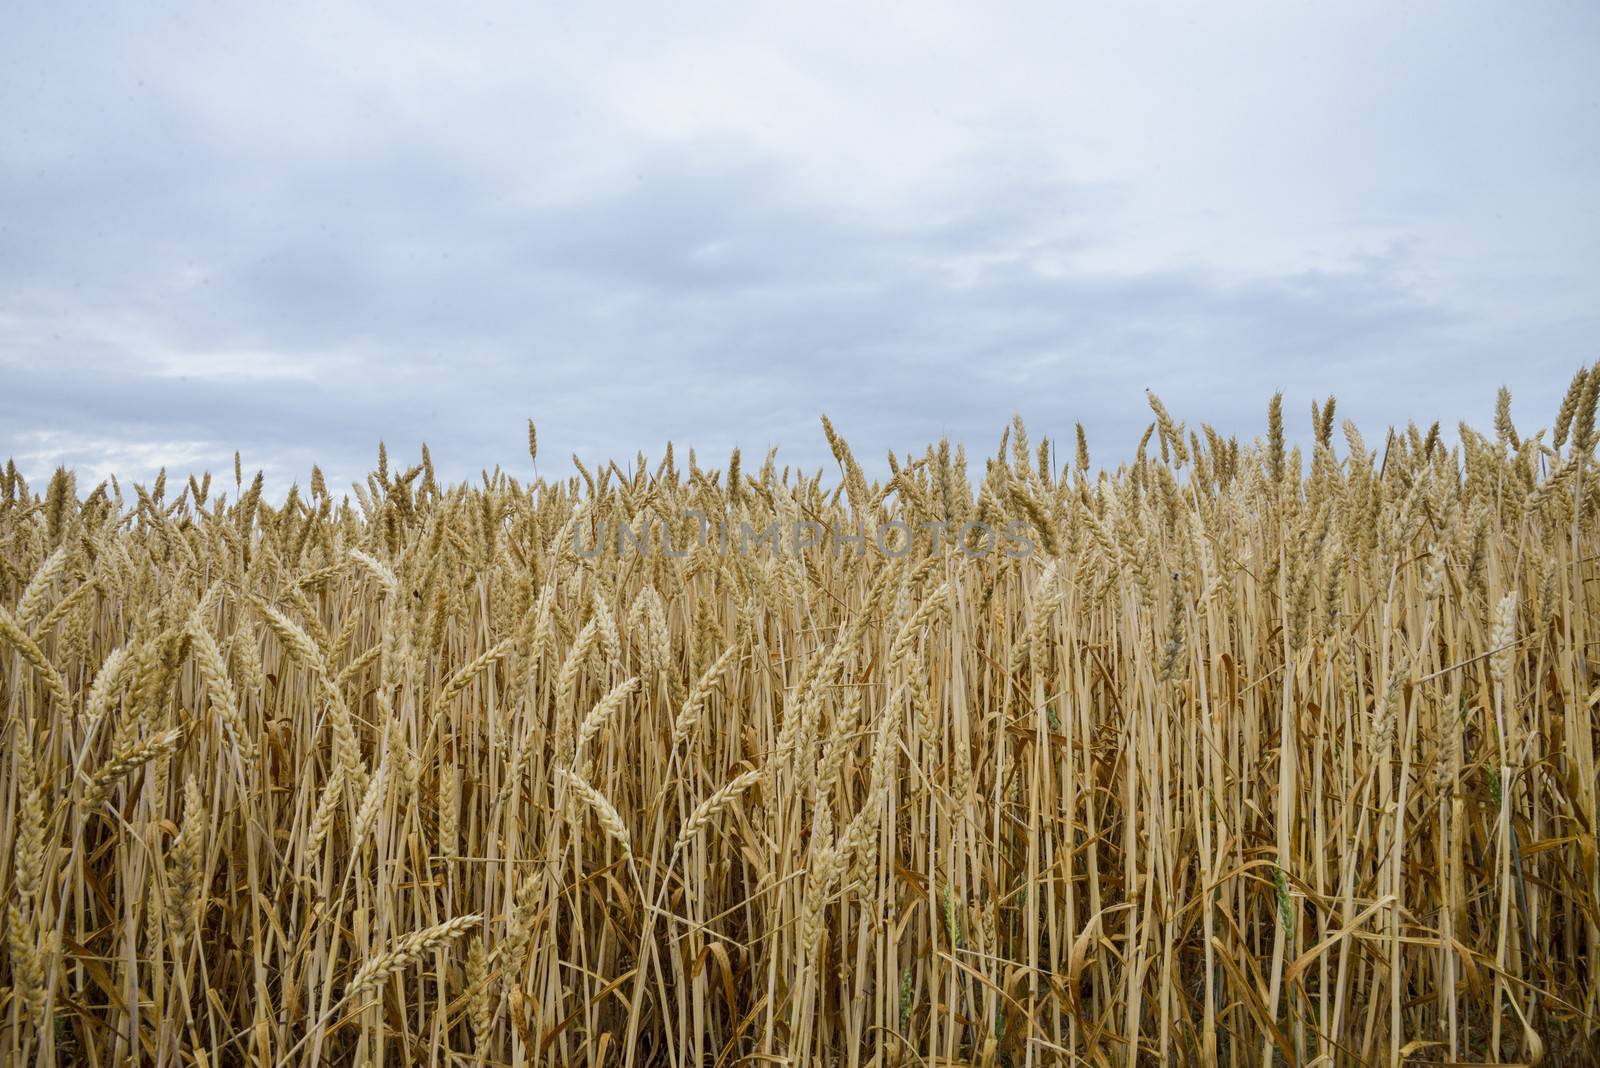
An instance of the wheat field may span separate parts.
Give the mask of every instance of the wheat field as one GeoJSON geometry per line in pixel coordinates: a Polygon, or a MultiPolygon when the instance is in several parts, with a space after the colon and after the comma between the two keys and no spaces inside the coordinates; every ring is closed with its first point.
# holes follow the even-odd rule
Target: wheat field
{"type": "Polygon", "coordinates": [[[427,452],[403,469],[387,457],[347,495],[317,472],[275,503],[236,461],[231,483],[80,486],[68,470],[34,488],[8,463],[0,506],[0,887],[0,1059],[20,1065],[1349,1065],[1595,1062],[1600,928],[1596,857],[1597,571],[1595,417],[1600,370],[1578,371],[1550,431],[1521,435],[1503,390],[1492,434],[1411,426],[1369,443],[1326,402],[1313,406],[1307,453],[1286,447],[1280,397],[1255,442],[1186,429],[1157,399],[1134,461],[1096,472],[1083,436],[1033,444],[1018,420],[984,458],[942,444],[890,459],[878,482],[824,419],[835,463],[824,472],[673,455],[545,479],[531,423],[528,458],[467,484],[441,485],[427,452]]]}

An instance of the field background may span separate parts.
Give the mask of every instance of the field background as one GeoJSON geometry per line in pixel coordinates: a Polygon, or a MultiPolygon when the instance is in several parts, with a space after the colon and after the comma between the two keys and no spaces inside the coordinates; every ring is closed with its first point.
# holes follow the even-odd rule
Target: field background
{"type": "Polygon", "coordinates": [[[988,457],[936,444],[874,481],[827,426],[838,468],[825,476],[734,456],[715,470],[680,455],[528,482],[498,470],[469,485],[440,485],[430,461],[380,464],[349,496],[321,479],[270,502],[246,471],[187,483],[79,486],[68,471],[33,487],[8,467],[0,500],[0,897],[6,902],[0,1049],[11,1063],[583,1065],[1375,1064],[1509,1060],[1593,1064],[1600,912],[1596,859],[1596,402],[1600,373],[1579,373],[1549,432],[1519,434],[1504,396],[1495,428],[1446,447],[1437,428],[1408,427],[1370,444],[1319,404],[1309,451],[1286,449],[1277,399],[1255,443],[1183,426],[1152,397],[1153,422],[1134,462],[1097,473],[1083,439],[1031,442],[1019,421],[988,457]],[[865,550],[618,552],[581,556],[602,529],[672,526],[677,546],[694,542],[693,510],[758,529],[808,520],[869,533],[865,550]],[[1023,523],[1037,551],[1020,558],[919,542],[903,557],[877,549],[873,532],[893,521],[1023,523]]]}

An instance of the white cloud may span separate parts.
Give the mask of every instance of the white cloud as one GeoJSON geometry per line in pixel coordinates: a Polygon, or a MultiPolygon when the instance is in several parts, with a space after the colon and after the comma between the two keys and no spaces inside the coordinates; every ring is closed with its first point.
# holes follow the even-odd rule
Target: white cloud
{"type": "Polygon", "coordinates": [[[13,436],[18,448],[14,458],[19,468],[36,480],[62,465],[75,470],[80,490],[86,491],[98,482],[135,473],[141,479],[163,467],[169,468],[169,478],[204,469],[206,460],[214,458],[220,450],[216,442],[180,440],[155,440],[135,441],[64,431],[24,431],[13,436]]]}

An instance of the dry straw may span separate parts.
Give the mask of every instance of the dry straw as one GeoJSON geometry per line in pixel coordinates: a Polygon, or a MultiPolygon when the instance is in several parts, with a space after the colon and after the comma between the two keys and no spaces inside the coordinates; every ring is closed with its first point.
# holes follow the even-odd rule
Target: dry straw
{"type": "Polygon", "coordinates": [[[950,441],[869,464],[826,422],[830,465],[807,471],[735,453],[716,471],[685,449],[553,475],[513,465],[457,485],[386,450],[347,500],[322,476],[276,500],[240,464],[233,487],[176,477],[79,489],[67,470],[34,486],[10,463],[0,478],[0,884],[0,1063],[631,1065],[1001,1066],[1179,1064],[1595,1063],[1600,916],[1593,829],[1600,825],[1598,370],[1576,373],[1547,434],[1503,392],[1486,431],[1406,425],[1368,441],[1319,397],[1302,441],[1279,396],[1241,439],[1147,397],[1153,418],[1144,441],[1107,443],[1126,463],[1095,471],[1082,427],[1057,444],[1015,421],[978,463],[950,441]],[[674,552],[587,552],[605,531],[672,528],[674,552]],[[782,544],[695,544],[700,519],[733,532],[779,525],[782,544]],[[793,548],[799,522],[862,540],[793,548]],[[974,522],[1028,541],[987,543],[974,522]]]}

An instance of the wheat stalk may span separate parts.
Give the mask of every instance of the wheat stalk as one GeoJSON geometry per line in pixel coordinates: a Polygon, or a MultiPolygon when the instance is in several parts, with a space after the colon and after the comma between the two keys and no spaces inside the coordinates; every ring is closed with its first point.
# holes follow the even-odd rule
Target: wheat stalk
{"type": "Polygon", "coordinates": [[[1425,1039],[1439,1062],[1588,1062],[1589,964],[1600,957],[1600,891],[1589,834],[1600,807],[1599,499],[1594,451],[1600,371],[1574,375],[1551,435],[1502,396],[1489,431],[1404,425],[1370,444],[1321,397],[1303,429],[1273,400],[1258,438],[1184,420],[1152,393],[1150,430],[1124,464],[1095,471],[1082,429],[1056,443],[1015,420],[983,456],[945,440],[868,465],[828,423],[833,467],[805,470],[740,451],[719,471],[688,449],[522,480],[503,467],[457,485],[385,448],[379,468],[336,497],[323,473],[274,500],[260,475],[220,494],[198,478],[78,490],[67,470],[34,488],[13,461],[0,472],[0,845],[8,849],[0,995],[0,1063],[347,1064],[410,1058],[450,1064],[917,1064],[1399,1062],[1425,1039]],[[433,953],[426,975],[380,1006],[374,994],[433,953]],[[617,552],[623,525],[652,550],[617,552]]]}
{"type": "Polygon", "coordinates": [[[347,1000],[357,998],[407,968],[433,949],[445,944],[483,921],[480,915],[462,915],[425,929],[411,933],[391,943],[388,949],[365,962],[350,979],[346,986],[344,995],[347,1000]]]}

